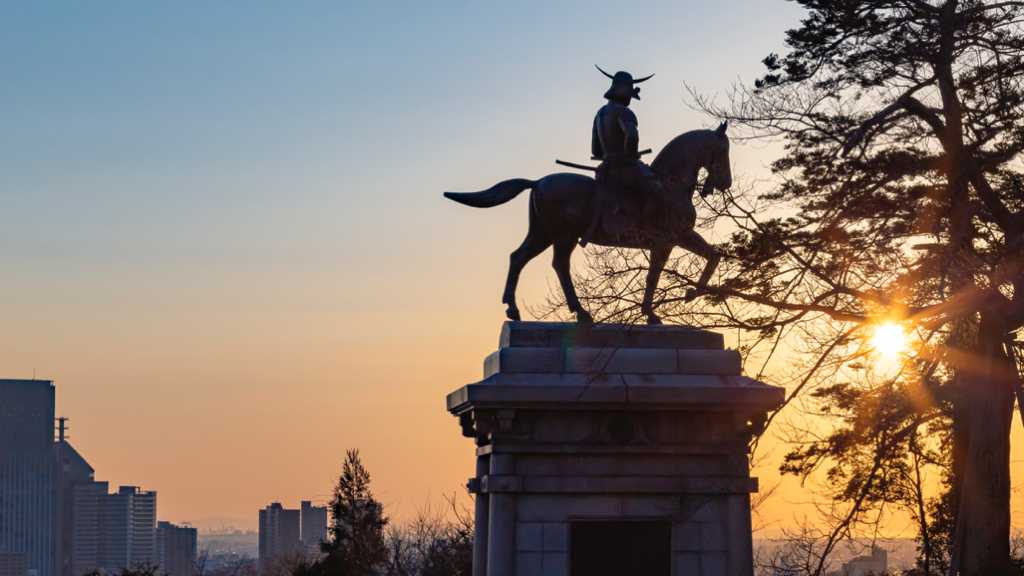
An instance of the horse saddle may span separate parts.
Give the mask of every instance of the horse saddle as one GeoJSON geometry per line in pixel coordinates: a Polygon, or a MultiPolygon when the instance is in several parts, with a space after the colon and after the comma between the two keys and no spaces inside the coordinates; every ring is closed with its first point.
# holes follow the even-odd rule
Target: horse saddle
{"type": "Polygon", "coordinates": [[[641,219],[645,202],[643,196],[647,195],[633,187],[618,186],[598,181],[596,198],[599,203],[600,217],[600,227],[605,236],[611,239],[620,240],[635,239],[641,227],[641,219]]]}
{"type": "Polygon", "coordinates": [[[662,190],[660,183],[653,179],[646,179],[645,186],[635,186],[614,185],[598,181],[596,199],[599,203],[600,217],[598,225],[603,236],[614,243],[626,245],[670,243],[678,236],[679,232],[686,224],[679,219],[685,212],[681,206],[674,206],[673,198],[668,197],[662,190]]]}

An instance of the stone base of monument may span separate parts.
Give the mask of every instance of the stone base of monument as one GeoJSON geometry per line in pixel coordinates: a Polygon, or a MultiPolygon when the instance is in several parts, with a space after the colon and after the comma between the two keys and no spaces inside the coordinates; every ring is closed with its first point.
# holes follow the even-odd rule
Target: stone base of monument
{"type": "Polygon", "coordinates": [[[477,476],[468,484],[476,496],[474,576],[587,576],[622,575],[667,576],[749,576],[753,574],[750,493],[757,491],[757,479],[749,477],[749,440],[763,428],[766,412],[781,406],[784,391],[742,376],[739,352],[724,349],[721,334],[679,326],[576,325],[559,323],[505,322],[498,350],[484,361],[484,380],[458,389],[448,396],[448,410],[459,417],[464,436],[477,439],[477,476]]]}

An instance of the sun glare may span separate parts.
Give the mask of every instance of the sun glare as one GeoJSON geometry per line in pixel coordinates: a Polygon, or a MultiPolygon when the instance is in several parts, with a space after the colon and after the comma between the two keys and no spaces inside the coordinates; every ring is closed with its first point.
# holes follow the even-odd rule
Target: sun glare
{"type": "Polygon", "coordinates": [[[876,329],[872,341],[873,346],[884,355],[895,355],[903,351],[904,347],[904,334],[901,328],[894,324],[889,323],[881,326],[876,329]]]}

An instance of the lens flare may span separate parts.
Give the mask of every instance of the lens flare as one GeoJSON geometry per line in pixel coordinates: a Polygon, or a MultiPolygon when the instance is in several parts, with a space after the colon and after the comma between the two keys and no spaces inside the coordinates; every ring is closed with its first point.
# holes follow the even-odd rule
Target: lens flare
{"type": "Polygon", "coordinates": [[[873,347],[884,355],[896,355],[903,351],[905,346],[905,336],[901,328],[894,324],[889,323],[879,327],[875,331],[872,341],[873,347]]]}

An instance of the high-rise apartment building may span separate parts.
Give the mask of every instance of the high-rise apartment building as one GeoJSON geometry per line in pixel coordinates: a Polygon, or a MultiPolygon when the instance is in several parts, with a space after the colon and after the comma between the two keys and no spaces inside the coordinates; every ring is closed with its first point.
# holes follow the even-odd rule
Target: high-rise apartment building
{"type": "Polygon", "coordinates": [[[137,487],[131,486],[120,486],[118,496],[128,497],[131,501],[131,562],[137,564],[148,562],[152,563],[156,561],[155,539],[156,535],[156,491],[144,491],[137,487]]]}
{"type": "Polygon", "coordinates": [[[197,532],[196,528],[177,526],[171,523],[162,521],[157,523],[155,544],[156,554],[156,562],[159,566],[160,572],[168,576],[193,576],[197,550],[197,532]]]}
{"type": "Polygon", "coordinates": [[[130,567],[133,560],[131,556],[133,539],[132,526],[132,504],[130,495],[117,493],[101,495],[98,504],[100,522],[97,555],[98,568],[116,572],[120,567],[130,567]]]}
{"type": "Polygon", "coordinates": [[[302,549],[302,541],[300,535],[300,510],[284,509],[280,503],[274,503],[259,512],[259,564],[261,568],[268,568],[276,558],[289,553],[293,553],[302,549]]]}
{"type": "Polygon", "coordinates": [[[314,550],[319,550],[320,543],[327,540],[327,534],[328,512],[326,506],[313,506],[311,501],[302,501],[300,507],[301,529],[301,537],[303,544],[307,549],[314,550]]]}
{"type": "Polygon", "coordinates": [[[117,493],[101,495],[97,502],[99,522],[99,532],[97,542],[97,567],[111,571],[155,561],[155,522],[156,492],[143,492],[134,486],[122,486],[117,493]]]}
{"type": "Polygon", "coordinates": [[[123,567],[158,562],[156,543],[156,491],[144,491],[132,486],[121,486],[117,493],[108,494],[108,482],[90,482],[78,484],[74,488],[71,520],[70,569],[65,576],[79,576],[95,569],[108,572],[117,572],[123,567]]]}
{"type": "Polygon", "coordinates": [[[68,522],[72,534],[71,549],[70,572],[65,576],[80,576],[105,564],[105,547],[101,547],[101,539],[106,537],[106,511],[105,500],[108,493],[108,482],[93,482],[78,485],[74,488],[72,521],[68,522]]]}

